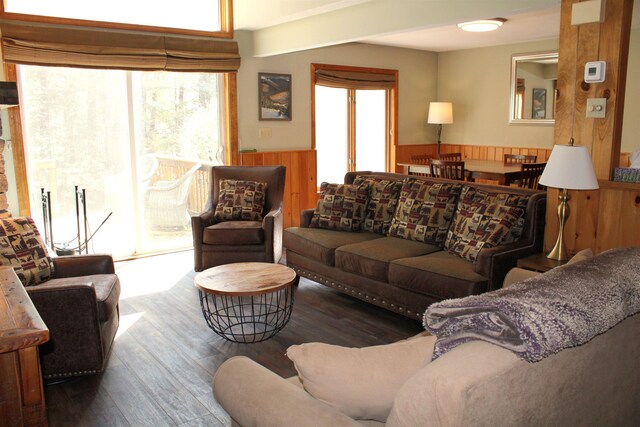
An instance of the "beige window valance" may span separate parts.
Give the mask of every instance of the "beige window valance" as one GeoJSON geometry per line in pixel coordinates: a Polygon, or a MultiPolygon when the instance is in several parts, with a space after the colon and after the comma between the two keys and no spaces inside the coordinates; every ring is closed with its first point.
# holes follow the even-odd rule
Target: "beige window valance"
{"type": "Polygon", "coordinates": [[[9,63],[50,66],[64,66],[84,68],[136,70],[157,70],[193,72],[236,72],[241,64],[237,43],[233,41],[224,41],[212,38],[180,36],[163,34],[128,32],[107,29],[36,24],[12,21],[1,22],[3,60],[9,63]]]}
{"type": "Polygon", "coordinates": [[[393,88],[396,84],[396,79],[395,74],[339,70],[325,69],[318,69],[315,73],[315,84],[335,88],[358,89],[388,89],[393,88]]]}

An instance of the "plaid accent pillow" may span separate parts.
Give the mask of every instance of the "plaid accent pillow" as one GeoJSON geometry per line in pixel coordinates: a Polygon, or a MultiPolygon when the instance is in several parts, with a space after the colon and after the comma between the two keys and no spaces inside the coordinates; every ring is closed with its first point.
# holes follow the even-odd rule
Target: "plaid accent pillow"
{"type": "Polygon", "coordinates": [[[352,185],[358,185],[367,184],[371,186],[371,192],[363,226],[363,231],[369,231],[384,235],[388,234],[392,219],[398,203],[399,195],[403,182],[379,177],[357,175],[352,185]]]}
{"type": "Polygon", "coordinates": [[[444,242],[456,207],[456,202],[461,191],[462,184],[446,183],[430,183],[408,178],[403,181],[403,186],[400,193],[399,202],[389,230],[389,235],[395,237],[435,244],[440,244],[444,242]]]}
{"type": "Polygon", "coordinates": [[[309,227],[347,231],[360,231],[365,217],[370,188],[369,184],[356,185],[350,184],[331,184],[324,182],[321,185],[320,196],[312,218],[309,227]]]}
{"type": "Polygon", "coordinates": [[[219,221],[231,221],[235,220],[258,221],[262,221],[267,186],[267,182],[262,182],[235,180],[221,180],[219,183],[219,193],[218,202],[214,214],[214,218],[219,221]]]}
{"type": "Polygon", "coordinates": [[[445,248],[451,253],[471,261],[475,262],[481,249],[487,247],[491,247],[516,241],[522,234],[524,222],[524,213],[530,196],[505,193],[489,192],[465,186],[457,206],[455,219],[445,243],[445,248]]]}
{"type": "Polygon", "coordinates": [[[12,267],[24,286],[36,285],[50,279],[52,275],[52,263],[44,243],[32,218],[26,217],[0,219],[0,265],[12,267]]]}

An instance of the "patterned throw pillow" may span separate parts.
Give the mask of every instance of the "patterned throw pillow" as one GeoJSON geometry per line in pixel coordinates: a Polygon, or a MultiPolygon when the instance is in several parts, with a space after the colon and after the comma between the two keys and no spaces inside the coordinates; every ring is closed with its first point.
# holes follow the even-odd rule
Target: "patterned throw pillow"
{"type": "Polygon", "coordinates": [[[49,280],[52,274],[52,264],[45,245],[32,219],[27,217],[0,219],[0,265],[12,267],[24,286],[31,286],[49,280]]]}
{"type": "Polygon", "coordinates": [[[321,185],[320,197],[309,226],[311,228],[316,228],[331,229],[345,231],[360,231],[365,217],[370,188],[368,184],[357,185],[341,184],[331,184],[324,182],[321,185]]]}
{"type": "Polygon", "coordinates": [[[380,177],[357,175],[352,185],[369,184],[371,189],[370,195],[363,227],[363,231],[370,231],[387,236],[391,223],[392,219],[398,203],[399,195],[403,182],[401,181],[387,179],[380,177]]]}
{"type": "Polygon", "coordinates": [[[465,186],[457,206],[455,220],[448,234],[445,246],[449,253],[457,255],[470,261],[475,262],[481,249],[513,242],[519,239],[522,233],[524,224],[524,213],[530,196],[505,193],[489,192],[465,186]]]}
{"type": "Polygon", "coordinates": [[[409,178],[404,180],[398,204],[389,232],[390,236],[434,244],[442,244],[445,240],[456,206],[456,202],[461,191],[462,184],[442,183],[430,183],[419,180],[414,180],[409,178]]]}
{"type": "Polygon", "coordinates": [[[253,221],[261,221],[263,217],[264,204],[267,187],[267,182],[262,182],[235,180],[228,179],[219,181],[219,195],[214,217],[218,221],[232,221],[236,220],[253,221]]]}

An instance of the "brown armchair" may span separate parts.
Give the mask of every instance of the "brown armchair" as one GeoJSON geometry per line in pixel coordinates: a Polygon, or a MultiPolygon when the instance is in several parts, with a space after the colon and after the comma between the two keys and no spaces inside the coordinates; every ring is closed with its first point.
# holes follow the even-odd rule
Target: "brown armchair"
{"type": "Polygon", "coordinates": [[[113,260],[110,255],[78,255],[53,258],[54,271],[51,279],[40,284],[25,287],[34,305],[50,332],[50,341],[40,346],[40,357],[43,376],[47,379],[59,378],[99,373],[103,371],[119,324],[119,307],[120,285],[118,277],[115,273],[113,260]]]}
{"type": "Polygon", "coordinates": [[[239,262],[278,262],[282,254],[283,215],[282,210],[286,168],[282,166],[219,166],[212,168],[210,195],[204,212],[197,216],[192,216],[192,227],[194,250],[194,270],[199,271],[218,265],[239,262]],[[262,221],[216,221],[214,216],[219,194],[219,182],[224,179],[266,182],[267,186],[262,221]]]}

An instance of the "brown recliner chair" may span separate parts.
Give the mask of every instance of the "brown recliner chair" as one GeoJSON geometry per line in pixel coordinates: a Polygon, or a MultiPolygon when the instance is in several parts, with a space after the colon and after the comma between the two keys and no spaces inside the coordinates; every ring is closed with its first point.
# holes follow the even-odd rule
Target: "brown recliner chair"
{"type": "Polygon", "coordinates": [[[115,273],[113,260],[110,255],[80,255],[52,258],[54,269],[52,279],[37,285],[25,287],[35,307],[50,331],[50,341],[40,346],[40,359],[44,379],[51,379],[101,373],[105,367],[119,323],[119,307],[120,285],[118,277],[115,273]]]}
{"type": "Polygon", "coordinates": [[[192,227],[194,250],[194,266],[196,272],[219,265],[240,262],[279,262],[282,252],[283,215],[282,211],[286,166],[219,166],[212,168],[210,195],[204,212],[197,216],[192,216],[192,227]],[[262,221],[216,221],[214,216],[220,189],[219,182],[224,179],[230,179],[248,181],[266,182],[267,186],[262,221]]]}

